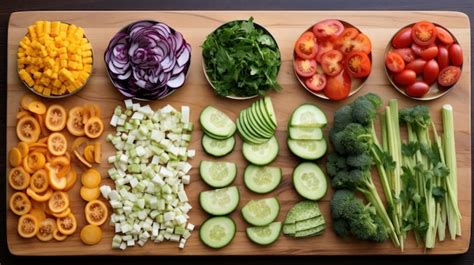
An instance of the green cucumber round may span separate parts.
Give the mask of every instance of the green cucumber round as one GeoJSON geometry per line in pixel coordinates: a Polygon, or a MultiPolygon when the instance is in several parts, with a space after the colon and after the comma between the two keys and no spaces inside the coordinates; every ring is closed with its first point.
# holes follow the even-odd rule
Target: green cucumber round
{"type": "Polygon", "coordinates": [[[228,245],[232,241],[235,236],[236,232],[236,224],[231,218],[224,216],[220,217],[212,217],[206,220],[201,226],[199,231],[199,235],[200,239],[206,246],[217,249],[222,248],[228,245]]]}

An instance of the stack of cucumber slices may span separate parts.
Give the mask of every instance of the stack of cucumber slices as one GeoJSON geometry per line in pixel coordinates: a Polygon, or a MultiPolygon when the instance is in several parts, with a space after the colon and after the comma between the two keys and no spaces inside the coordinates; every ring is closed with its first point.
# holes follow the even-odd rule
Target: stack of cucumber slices
{"type": "Polygon", "coordinates": [[[199,118],[202,129],[204,133],[201,141],[204,151],[208,154],[217,157],[221,157],[226,155],[233,151],[235,144],[235,139],[234,135],[236,131],[236,124],[223,112],[211,106],[207,106],[201,113],[199,118]]]}
{"type": "Polygon", "coordinates": [[[327,143],[323,136],[322,128],[327,125],[327,119],[323,111],[316,106],[315,105],[306,103],[295,109],[290,118],[288,126],[288,147],[293,154],[305,160],[313,160],[321,158],[327,152],[327,143]]]}
{"type": "Polygon", "coordinates": [[[322,234],[326,227],[324,218],[319,208],[318,203],[311,201],[303,201],[298,203],[290,209],[285,219],[283,226],[283,232],[285,235],[297,238],[315,236],[322,234]]]}
{"type": "Polygon", "coordinates": [[[243,156],[252,164],[261,166],[269,164],[277,157],[279,149],[278,142],[274,135],[277,127],[277,121],[272,102],[270,97],[265,97],[258,100],[249,107],[241,111],[237,120],[237,128],[244,143],[242,147],[243,156]]]}
{"type": "Polygon", "coordinates": [[[253,226],[247,227],[246,232],[249,239],[253,242],[260,245],[269,245],[276,241],[280,235],[282,226],[281,222],[274,222],[278,216],[280,211],[280,205],[278,199],[274,197],[268,198],[257,200],[251,200],[240,210],[245,221],[253,226]]]}

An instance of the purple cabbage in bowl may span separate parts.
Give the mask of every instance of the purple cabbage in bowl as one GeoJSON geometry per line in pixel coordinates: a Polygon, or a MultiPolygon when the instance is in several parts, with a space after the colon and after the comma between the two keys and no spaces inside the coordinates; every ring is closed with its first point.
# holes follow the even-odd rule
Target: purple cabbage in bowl
{"type": "Polygon", "coordinates": [[[151,100],[160,99],[170,94],[183,85],[185,81],[191,60],[191,45],[184,40],[183,35],[163,23],[149,20],[144,20],[135,22],[125,27],[113,37],[108,46],[104,55],[105,62],[110,79],[119,92],[126,97],[144,100],[151,100]]]}

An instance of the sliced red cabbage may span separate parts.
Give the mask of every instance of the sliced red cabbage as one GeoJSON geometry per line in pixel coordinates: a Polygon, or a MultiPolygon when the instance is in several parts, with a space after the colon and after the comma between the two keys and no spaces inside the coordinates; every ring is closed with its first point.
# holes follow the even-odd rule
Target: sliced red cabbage
{"type": "Polygon", "coordinates": [[[144,21],[138,21],[129,25],[123,29],[112,38],[104,55],[104,57],[110,79],[119,92],[126,97],[152,100],[164,97],[180,87],[184,84],[191,60],[191,48],[190,44],[186,42],[181,33],[174,30],[164,23],[146,20],[144,21]]]}

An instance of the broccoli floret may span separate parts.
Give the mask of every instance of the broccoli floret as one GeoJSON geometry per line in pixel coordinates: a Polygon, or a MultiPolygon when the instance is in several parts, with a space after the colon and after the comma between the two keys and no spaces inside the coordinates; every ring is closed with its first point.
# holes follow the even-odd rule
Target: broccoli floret
{"type": "Polygon", "coordinates": [[[348,165],[355,168],[363,170],[367,170],[373,165],[373,161],[372,157],[368,154],[366,153],[362,153],[364,154],[348,156],[346,160],[347,165],[348,165]]]}
{"type": "Polygon", "coordinates": [[[408,124],[414,124],[417,125],[413,127],[418,127],[426,128],[430,126],[431,120],[431,118],[428,107],[427,107],[423,105],[420,105],[410,108],[403,109],[399,111],[399,120],[408,124]]]}
{"type": "Polygon", "coordinates": [[[372,104],[372,102],[365,97],[359,97],[351,104],[352,106],[352,118],[354,122],[362,124],[364,126],[369,126],[374,119],[375,119],[377,111],[376,107],[372,104]]]}
{"type": "Polygon", "coordinates": [[[333,219],[333,228],[338,236],[346,237],[351,234],[358,239],[363,240],[370,240],[378,242],[382,242],[388,238],[387,230],[382,220],[375,213],[375,211],[371,205],[366,205],[350,191],[346,190],[337,190],[331,201],[331,212],[333,219]]]}
{"type": "Polygon", "coordinates": [[[337,173],[338,171],[343,170],[347,168],[346,161],[346,159],[344,157],[340,156],[335,153],[332,153],[328,155],[326,166],[326,169],[329,176],[334,177],[337,173]]]}
{"type": "Polygon", "coordinates": [[[382,104],[383,103],[381,98],[377,95],[373,93],[369,93],[364,96],[364,97],[368,99],[373,105],[376,108],[380,107],[382,104]]]}
{"type": "Polygon", "coordinates": [[[339,154],[348,155],[358,155],[369,151],[370,147],[371,139],[371,135],[366,128],[364,128],[361,124],[355,123],[350,123],[342,130],[336,133],[333,133],[331,141],[335,149],[339,154]]]}
{"type": "Polygon", "coordinates": [[[361,189],[365,190],[367,186],[368,179],[367,178],[367,172],[356,169],[354,169],[350,171],[345,170],[339,171],[336,175],[332,180],[332,186],[336,189],[347,189],[352,190],[361,189]]]}
{"type": "Polygon", "coordinates": [[[335,112],[334,117],[333,127],[336,133],[337,132],[343,130],[347,125],[353,122],[352,115],[352,109],[350,105],[346,105],[339,109],[335,112]]]}

